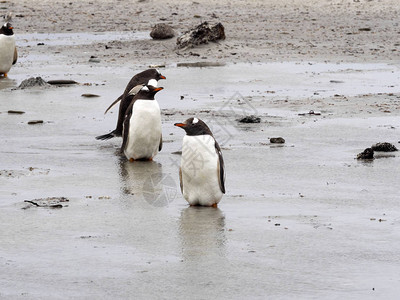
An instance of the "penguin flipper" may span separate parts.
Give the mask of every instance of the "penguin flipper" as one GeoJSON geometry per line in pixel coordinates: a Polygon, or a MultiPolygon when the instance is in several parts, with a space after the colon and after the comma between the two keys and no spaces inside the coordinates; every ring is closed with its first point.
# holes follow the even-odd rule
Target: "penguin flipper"
{"type": "Polygon", "coordinates": [[[130,121],[132,114],[132,106],[134,105],[130,105],[127,110],[123,123],[123,128],[122,132],[123,142],[121,148],[121,152],[123,152],[125,148],[128,143],[129,135],[129,129],[130,121]]]}
{"type": "Polygon", "coordinates": [[[120,95],[106,110],[104,113],[105,114],[117,103],[122,99],[123,95],[120,95]]]}
{"type": "Polygon", "coordinates": [[[161,151],[162,150],[162,146],[163,142],[162,135],[160,137],[159,149],[157,150],[161,151]]]}
{"type": "Polygon", "coordinates": [[[179,174],[180,184],[181,193],[183,194],[183,187],[182,174],[182,170],[180,166],[179,170],[179,174]]]}
{"type": "Polygon", "coordinates": [[[14,51],[13,64],[12,62],[13,65],[17,62],[18,56],[17,48],[15,47],[14,51]]]}
{"type": "Polygon", "coordinates": [[[101,135],[96,137],[97,140],[107,140],[113,138],[117,136],[116,131],[116,130],[113,131],[107,134],[101,135]]]}
{"type": "Polygon", "coordinates": [[[225,194],[225,177],[224,162],[221,150],[219,145],[216,140],[215,143],[215,149],[218,156],[218,163],[217,168],[219,183],[220,189],[223,194],[225,194]]]}

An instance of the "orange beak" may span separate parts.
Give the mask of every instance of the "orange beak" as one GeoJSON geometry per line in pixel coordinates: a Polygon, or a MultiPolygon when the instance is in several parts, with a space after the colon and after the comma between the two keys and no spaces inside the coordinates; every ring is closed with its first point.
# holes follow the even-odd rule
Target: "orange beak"
{"type": "Polygon", "coordinates": [[[167,78],[163,75],[160,75],[160,79],[165,79],[167,78]]]}
{"type": "Polygon", "coordinates": [[[184,127],[187,125],[184,123],[175,123],[174,126],[180,127],[184,127]]]}
{"type": "Polygon", "coordinates": [[[156,92],[163,90],[163,87],[158,87],[154,89],[154,91],[158,91],[156,92]]]}
{"type": "Polygon", "coordinates": [[[13,29],[12,25],[11,27],[10,25],[9,29],[13,29]]]}

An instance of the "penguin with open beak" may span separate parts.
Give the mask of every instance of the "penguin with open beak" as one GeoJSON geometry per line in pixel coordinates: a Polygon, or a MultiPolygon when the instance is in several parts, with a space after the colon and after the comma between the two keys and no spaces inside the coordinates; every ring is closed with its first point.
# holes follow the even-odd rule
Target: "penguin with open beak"
{"type": "Polygon", "coordinates": [[[125,89],[124,93],[120,96],[109,106],[105,112],[106,113],[117,103],[120,101],[119,111],[116,129],[111,132],[107,134],[101,135],[96,137],[96,139],[101,140],[105,140],[120,136],[122,135],[123,124],[128,107],[131,103],[132,97],[132,91],[135,86],[148,84],[149,80],[154,80],[152,85],[156,87],[158,80],[162,79],[166,79],[166,77],[160,73],[161,72],[157,69],[152,68],[139,73],[132,77],[125,89]]]}
{"type": "Polygon", "coordinates": [[[224,162],[221,150],[210,129],[203,121],[197,118],[190,118],[182,123],[175,123],[174,125],[185,130],[186,135],[183,139],[181,164],[179,172],[181,191],[184,197],[191,206],[199,205],[202,206],[211,206],[216,207],[225,192],[225,179],[224,162]]]}
{"type": "Polygon", "coordinates": [[[156,80],[150,80],[149,84],[136,86],[128,93],[128,98],[133,96],[126,111],[125,118],[123,124],[123,141],[121,150],[130,161],[132,162],[136,160],[152,160],[162,148],[161,110],[158,103],[155,99],[155,94],[163,89],[162,87],[156,87],[150,84],[156,80]]]}
{"type": "Polygon", "coordinates": [[[7,21],[0,29],[0,75],[4,75],[4,77],[7,77],[7,73],[9,72],[11,68],[17,61],[18,55],[16,46],[15,42],[15,38],[12,25],[7,21]]]}

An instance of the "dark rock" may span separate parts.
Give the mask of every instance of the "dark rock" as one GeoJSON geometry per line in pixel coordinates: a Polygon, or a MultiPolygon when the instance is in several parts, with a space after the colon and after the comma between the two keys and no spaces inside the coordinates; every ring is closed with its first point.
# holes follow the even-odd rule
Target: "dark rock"
{"type": "Polygon", "coordinates": [[[366,148],[365,150],[357,155],[357,159],[374,159],[374,150],[373,150],[370,148],[366,148]]]}
{"type": "Polygon", "coordinates": [[[30,125],[38,124],[42,124],[45,122],[42,120],[32,120],[28,121],[29,126],[30,125]]]}
{"type": "Polygon", "coordinates": [[[23,114],[26,112],[22,111],[10,110],[9,109],[8,114],[23,114]]]}
{"type": "Polygon", "coordinates": [[[98,63],[100,63],[100,59],[95,56],[91,56],[89,59],[89,62],[98,63]]]}
{"type": "Polygon", "coordinates": [[[276,137],[278,138],[270,138],[270,143],[274,143],[281,144],[285,143],[285,139],[281,137],[276,137]]]}
{"type": "Polygon", "coordinates": [[[18,89],[22,89],[34,87],[41,86],[49,86],[49,84],[44,80],[40,77],[32,77],[22,81],[21,84],[16,88],[18,89]]]}
{"type": "Polygon", "coordinates": [[[261,122],[261,118],[254,115],[250,115],[240,119],[236,119],[241,123],[259,123],[261,122]]]}
{"type": "Polygon", "coordinates": [[[220,40],[224,40],[225,38],[224,26],[220,23],[213,25],[208,24],[207,22],[203,22],[195,28],[190,30],[186,32],[182,35],[177,38],[177,49],[188,48],[192,48],[201,44],[206,44],[211,41],[214,42],[220,40]]]}
{"type": "Polygon", "coordinates": [[[154,39],[159,40],[163,39],[167,39],[171,38],[175,36],[175,33],[171,26],[167,24],[161,23],[159,23],[154,26],[150,34],[150,36],[154,39]]]}
{"type": "Polygon", "coordinates": [[[384,143],[378,143],[374,145],[371,146],[371,148],[373,151],[382,152],[391,152],[398,151],[398,150],[393,144],[386,142],[382,142],[384,143]]]}
{"type": "Polygon", "coordinates": [[[312,115],[320,115],[322,114],[318,112],[313,112],[315,111],[311,110],[307,113],[300,113],[297,115],[301,116],[312,115]]]}
{"type": "Polygon", "coordinates": [[[91,98],[96,97],[100,97],[100,95],[88,93],[83,94],[81,95],[82,97],[91,98]]]}
{"type": "Polygon", "coordinates": [[[51,80],[47,81],[48,84],[55,85],[63,85],[78,84],[76,81],[72,80],[67,80],[62,79],[58,80],[51,80]]]}

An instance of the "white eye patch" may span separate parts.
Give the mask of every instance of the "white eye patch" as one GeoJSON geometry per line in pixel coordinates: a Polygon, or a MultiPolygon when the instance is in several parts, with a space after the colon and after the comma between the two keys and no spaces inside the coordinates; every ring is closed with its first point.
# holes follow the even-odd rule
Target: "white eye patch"
{"type": "Polygon", "coordinates": [[[146,86],[145,86],[141,89],[144,91],[149,91],[148,87],[146,86]]]}
{"type": "Polygon", "coordinates": [[[199,120],[196,118],[194,118],[192,122],[194,124],[198,123],[199,120]]]}
{"type": "Polygon", "coordinates": [[[151,79],[149,80],[147,85],[151,85],[152,86],[157,87],[157,80],[153,79],[151,79]]]}
{"type": "Polygon", "coordinates": [[[157,69],[155,70],[158,72],[156,73],[161,74],[159,70],[157,69]]]}

